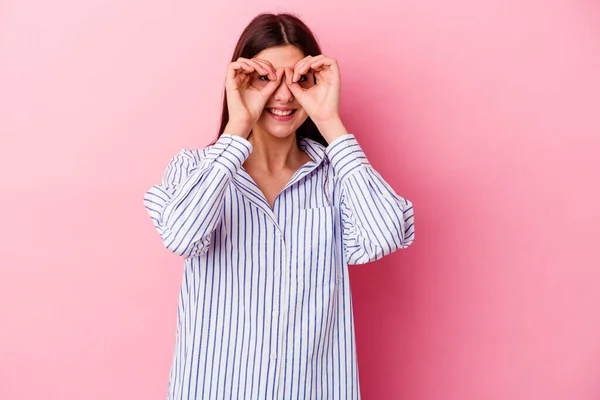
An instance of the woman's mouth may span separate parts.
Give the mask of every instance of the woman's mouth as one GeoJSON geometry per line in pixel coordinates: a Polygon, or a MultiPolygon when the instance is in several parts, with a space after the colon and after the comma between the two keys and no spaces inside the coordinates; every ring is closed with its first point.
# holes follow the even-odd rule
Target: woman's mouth
{"type": "Polygon", "coordinates": [[[283,110],[271,108],[266,109],[269,115],[276,120],[281,121],[289,121],[293,119],[293,116],[297,110],[298,109],[291,109],[283,110]]]}

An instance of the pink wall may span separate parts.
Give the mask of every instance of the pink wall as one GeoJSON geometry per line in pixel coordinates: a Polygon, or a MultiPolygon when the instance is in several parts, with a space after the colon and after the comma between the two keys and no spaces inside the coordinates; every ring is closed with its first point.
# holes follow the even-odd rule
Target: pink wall
{"type": "MultiPolygon", "coordinates": [[[[591,0],[498,0],[325,2],[309,0],[294,8],[317,33],[327,55],[338,58],[343,75],[343,114],[347,125],[358,137],[375,167],[403,195],[415,203],[417,239],[412,247],[377,263],[351,268],[363,399],[444,400],[599,399],[600,395],[600,207],[598,183],[600,167],[600,6],[591,0]]],[[[206,3],[176,1],[58,0],[53,2],[5,0],[0,4],[0,169],[2,176],[0,248],[0,399],[164,399],[172,352],[181,261],[164,250],[142,206],[142,193],[160,177],[168,158],[183,147],[202,147],[210,141],[217,126],[224,70],[240,30],[260,10],[282,10],[275,1],[206,3]]]]}

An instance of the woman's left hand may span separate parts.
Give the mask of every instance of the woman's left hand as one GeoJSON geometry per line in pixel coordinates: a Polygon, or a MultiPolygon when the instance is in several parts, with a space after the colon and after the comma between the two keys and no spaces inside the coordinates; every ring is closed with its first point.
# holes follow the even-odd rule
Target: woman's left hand
{"type": "Polygon", "coordinates": [[[339,119],[339,111],[341,84],[340,72],[336,59],[319,55],[317,56],[308,56],[299,61],[293,68],[287,67],[285,69],[287,84],[294,96],[316,125],[326,124],[339,119]],[[310,71],[313,73],[317,83],[307,89],[298,83],[299,79],[310,71]]]}

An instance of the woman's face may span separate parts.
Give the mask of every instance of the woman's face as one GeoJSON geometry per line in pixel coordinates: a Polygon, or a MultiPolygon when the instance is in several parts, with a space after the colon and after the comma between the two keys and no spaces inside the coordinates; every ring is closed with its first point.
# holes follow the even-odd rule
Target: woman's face
{"type": "MultiPolygon", "coordinates": [[[[259,130],[263,133],[280,138],[284,138],[294,134],[298,128],[302,125],[308,116],[290,90],[286,83],[285,73],[281,80],[281,84],[267,101],[263,111],[253,128],[254,131],[259,130]],[[289,114],[290,110],[292,115],[281,115],[282,114],[289,114]],[[279,109],[280,111],[274,111],[273,109],[279,109]],[[275,116],[275,112],[279,114],[275,116]]],[[[254,57],[270,62],[276,70],[286,66],[293,69],[297,62],[305,57],[301,50],[294,46],[290,45],[267,48],[259,53],[254,57]]],[[[313,73],[309,71],[307,74],[302,76],[298,82],[305,90],[314,85],[313,73]]],[[[258,88],[264,86],[268,78],[262,77],[255,72],[252,78],[252,86],[258,88]]]]}

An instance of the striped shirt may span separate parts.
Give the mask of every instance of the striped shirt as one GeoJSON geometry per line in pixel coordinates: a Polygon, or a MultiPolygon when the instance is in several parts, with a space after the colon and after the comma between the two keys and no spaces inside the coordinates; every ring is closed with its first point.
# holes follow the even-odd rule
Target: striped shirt
{"type": "Polygon", "coordinates": [[[353,134],[342,135],[326,147],[310,139],[300,138],[299,145],[312,159],[297,171],[271,205],[242,165],[252,151],[252,143],[238,136],[223,134],[214,145],[194,150],[184,149],[172,158],[160,183],[149,189],[144,196],[144,204],[166,247],[184,258],[184,269],[178,304],[176,339],[168,386],[167,399],[356,399],[360,397],[348,264],[361,264],[373,261],[411,244],[414,238],[413,211],[411,202],[397,195],[372,167],[353,134]]]}

